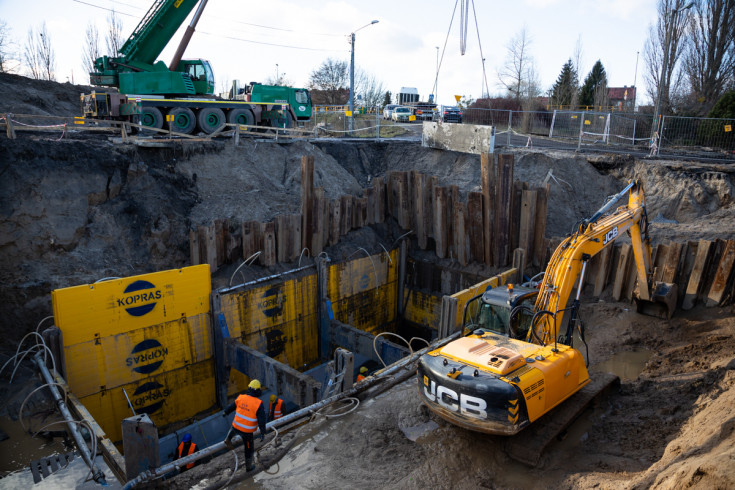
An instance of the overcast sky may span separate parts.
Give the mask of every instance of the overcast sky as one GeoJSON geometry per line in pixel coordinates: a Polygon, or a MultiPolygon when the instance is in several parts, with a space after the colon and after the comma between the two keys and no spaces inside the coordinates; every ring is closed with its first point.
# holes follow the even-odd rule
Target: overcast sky
{"type": "MultiPolygon", "coordinates": [[[[454,104],[454,94],[479,97],[482,91],[483,63],[471,4],[467,31],[466,54],[460,52],[460,15],[458,6],[449,32],[455,0],[380,0],[358,1],[284,0],[210,0],[184,58],[205,58],[212,63],[218,90],[234,78],[245,83],[275,77],[277,70],[297,86],[306,86],[310,73],[329,57],[349,61],[350,53],[348,37],[351,32],[375,20],[380,22],[356,32],[355,65],[381,80],[386,90],[396,93],[402,86],[416,87],[424,100],[432,90],[437,63],[437,45],[441,62],[438,84],[439,103],[454,104]]],[[[475,0],[474,4],[490,94],[501,94],[497,73],[506,58],[506,44],[525,26],[532,39],[531,50],[544,91],[552,86],[566,60],[572,57],[578,38],[583,48],[580,83],[597,59],[601,60],[607,72],[610,86],[633,85],[636,75],[636,53],[643,50],[648,25],[656,20],[656,0],[521,0],[505,1],[475,0]]],[[[122,19],[126,39],[154,0],[0,0],[0,17],[11,29],[11,35],[22,47],[29,29],[45,22],[55,50],[57,80],[89,83],[81,62],[86,25],[94,22],[103,36],[110,9],[114,8],[122,19]]],[[[181,30],[160,57],[168,64],[181,36],[181,30]]],[[[644,93],[642,54],[638,61],[637,80],[640,96],[644,93]]]]}

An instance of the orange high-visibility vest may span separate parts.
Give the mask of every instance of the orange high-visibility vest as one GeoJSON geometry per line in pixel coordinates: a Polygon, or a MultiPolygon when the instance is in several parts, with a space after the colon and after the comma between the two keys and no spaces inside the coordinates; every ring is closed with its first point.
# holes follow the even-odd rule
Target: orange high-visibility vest
{"type": "Polygon", "coordinates": [[[233,428],[242,432],[253,433],[258,429],[257,411],[261,404],[261,399],[244,394],[239,396],[235,401],[236,407],[236,414],[233,421],[233,428]]]}
{"type": "MultiPolygon", "coordinates": [[[[181,442],[178,447],[177,449],[177,453],[178,455],[177,459],[179,459],[183,456],[184,447],[185,443],[181,442]]],[[[192,441],[189,445],[189,449],[187,454],[185,455],[190,455],[196,451],[196,445],[192,441]]],[[[186,469],[190,469],[194,467],[196,463],[190,463],[186,465],[186,469]]]]}
{"type": "Polygon", "coordinates": [[[274,404],[270,402],[269,409],[269,413],[273,412],[273,420],[277,420],[283,416],[282,410],[283,406],[283,400],[279,398],[275,401],[275,410],[273,406],[274,404]]]}
{"type": "Polygon", "coordinates": [[[358,374],[356,381],[358,382],[364,380],[365,378],[366,377],[361,374],[358,374]]]}

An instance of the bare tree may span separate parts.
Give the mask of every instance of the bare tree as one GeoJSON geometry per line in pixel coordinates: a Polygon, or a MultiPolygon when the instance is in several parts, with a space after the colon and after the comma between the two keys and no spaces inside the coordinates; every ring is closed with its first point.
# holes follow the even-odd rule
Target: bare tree
{"type": "Polygon", "coordinates": [[[310,74],[309,81],[309,89],[322,91],[327,104],[337,104],[341,103],[342,96],[348,85],[349,81],[349,73],[347,61],[342,61],[329,58],[310,74]]]}
{"type": "Polygon", "coordinates": [[[510,40],[506,47],[506,59],[504,64],[498,72],[498,76],[501,84],[516,101],[520,103],[527,98],[537,96],[539,91],[538,82],[536,78],[533,58],[530,53],[530,45],[532,40],[525,27],[510,40]]]}
{"type": "Polygon", "coordinates": [[[686,27],[689,21],[689,14],[688,10],[679,11],[684,7],[684,0],[660,0],[657,7],[658,13],[657,26],[649,25],[648,36],[643,50],[644,72],[644,79],[649,97],[653,100],[657,100],[659,91],[661,91],[661,113],[671,113],[671,95],[680,94],[683,88],[681,72],[678,65],[686,44],[686,27]],[[670,29],[670,42],[668,56],[668,61],[664,63],[665,45],[668,29],[670,29]],[[666,71],[661,79],[661,71],[664,64],[666,64],[666,71]],[[676,16],[672,13],[677,9],[676,16]],[[675,17],[675,24],[671,23],[675,17]]]}
{"type": "Polygon", "coordinates": [[[377,107],[381,105],[385,95],[385,89],[381,81],[378,80],[375,76],[368,73],[361,69],[357,69],[355,75],[355,92],[357,96],[361,96],[362,102],[365,107],[377,107]]]}
{"type": "Polygon", "coordinates": [[[117,57],[125,41],[122,31],[123,29],[122,19],[117,15],[114,9],[111,10],[107,20],[108,20],[106,36],[105,40],[107,51],[107,56],[117,57]]]}
{"type": "Polygon", "coordinates": [[[97,28],[91,21],[87,26],[85,36],[84,46],[82,58],[82,64],[83,68],[86,73],[93,73],[95,70],[94,64],[96,59],[101,56],[99,44],[99,34],[97,28]]]}
{"type": "Polygon", "coordinates": [[[272,75],[266,78],[265,85],[283,86],[288,87],[294,87],[293,82],[286,77],[286,73],[278,73],[277,77],[272,75]]]}
{"type": "Polygon", "coordinates": [[[12,38],[10,33],[11,29],[4,20],[0,20],[0,73],[11,73],[16,71],[18,66],[16,59],[16,44],[12,38]]]}
{"type": "Polygon", "coordinates": [[[735,85],[735,0],[701,0],[695,3],[689,28],[690,43],[684,57],[684,67],[690,84],[696,112],[702,116],[709,111],[727,88],[735,85]]]}
{"type": "MultiPolygon", "coordinates": [[[[583,50],[582,37],[580,33],[575,44],[572,60],[574,65],[574,70],[578,77],[583,71],[583,58],[584,54],[583,50]]],[[[577,90],[572,93],[571,106],[576,107],[579,103],[579,91],[577,86],[577,90]]]]}
{"type": "Polygon", "coordinates": [[[47,80],[55,80],[55,54],[51,46],[51,40],[47,32],[45,22],[43,22],[37,32],[32,28],[29,29],[27,38],[23,51],[23,56],[26,67],[33,78],[47,80]]]}

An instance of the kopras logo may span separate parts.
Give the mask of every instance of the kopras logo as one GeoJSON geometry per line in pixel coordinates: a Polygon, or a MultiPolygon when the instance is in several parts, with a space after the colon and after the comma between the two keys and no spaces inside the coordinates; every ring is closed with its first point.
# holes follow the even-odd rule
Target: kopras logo
{"type": "Polygon", "coordinates": [[[124,297],[116,299],[118,307],[124,307],[129,314],[137,317],[142,316],[152,311],[162,296],[161,290],[151,283],[147,281],[137,280],[126,287],[123,293],[124,297]]]}
{"type": "Polygon", "coordinates": [[[424,395],[429,401],[437,403],[446,409],[455,412],[459,411],[461,414],[477,418],[487,418],[487,403],[484,399],[463,394],[458,395],[455,391],[443,386],[437,384],[432,380],[429,386],[423,386],[424,395]]]}
{"type": "Polygon", "coordinates": [[[159,369],[168,353],[168,349],[160,344],[160,342],[154,339],[146,339],[135,346],[131,352],[131,356],[126,359],[126,366],[133,367],[133,371],[143,374],[148,374],[159,369]]]}
{"type": "Polygon", "coordinates": [[[149,381],[137,387],[133,394],[131,403],[132,403],[137,413],[142,413],[151,414],[157,411],[162,407],[165,400],[172,392],[163,385],[155,381],[149,381]]]}

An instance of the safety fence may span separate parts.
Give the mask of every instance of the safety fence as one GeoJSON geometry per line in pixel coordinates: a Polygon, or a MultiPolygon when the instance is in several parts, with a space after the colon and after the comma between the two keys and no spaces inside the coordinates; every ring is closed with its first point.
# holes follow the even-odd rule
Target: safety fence
{"type": "Polygon", "coordinates": [[[464,110],[464,123],[497,126],[496,146],[523,147],[543,147],[575,150],[586,149],[607,149],[613,151],[636,151],[661,156],[696,156],[721,159],[735,159],[735,120],[670,116],[662,116],[659,132],[653,131],[653,119],[651,115],[630,112],[554,111],[519,111],[471,108],[464,110]]]}

